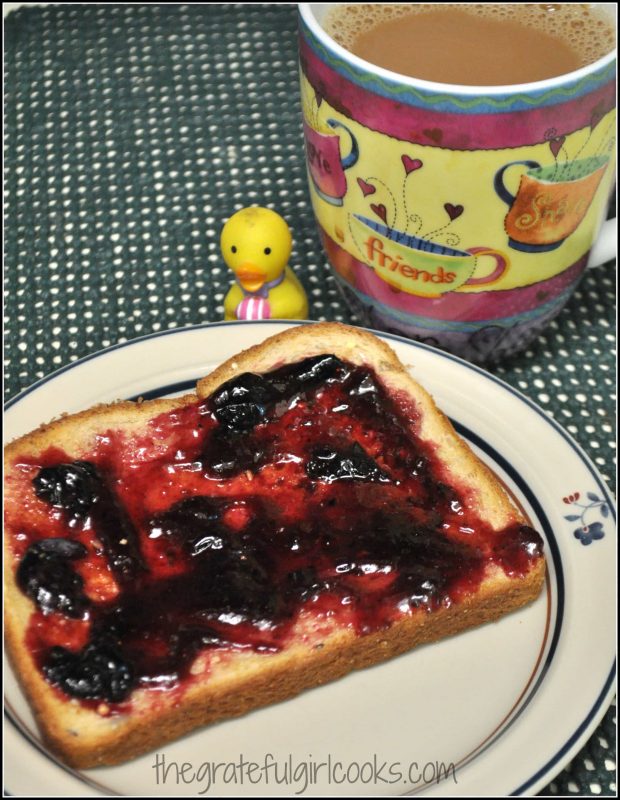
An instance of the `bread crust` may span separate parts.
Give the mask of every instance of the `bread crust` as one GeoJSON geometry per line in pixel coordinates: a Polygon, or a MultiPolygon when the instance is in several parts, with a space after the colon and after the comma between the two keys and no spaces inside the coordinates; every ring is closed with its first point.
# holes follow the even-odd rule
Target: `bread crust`
{"type": "MultiPolygon", "coordinates": [[[[181,692],[156,702],[146,689],[133,693],[131,713],[106,716],[67,698],[45,681],[25,643],[25,633],[34,604],[16,586],[14,557],[5,536],[5,629],[8,652],[47,743],[70,765],[80,768],[117,764],[161,746],[198,727],[292,697],[305,690],[342,677],[353,670],[382,662],[423,643],[428,643],[496,619],[536,599],[545,580],[545,557],[538,558],[525,576],[510,578],[498,567],[489,569],[478,589],[457,603],[429,612],[422,608],[394,623],[390,628],[359,637],[350,629],[336,628],[313,632],[301,617],[292,645],[275,654],[236,652],[210,664],[207,680],[198,673],[181,692]]],[[[473,504],[496,531],[513,522],[526,523],[493,474],[462,441],[426,391],[408,373],[388,345],[367,332],[336,323],[321,323],[287,330],[235,356],[197,383],[197,393],[174,399],[104,405],[58,419],[11,443],[5,450],[5,480],[7,508],[11,503],[11,475],[16,459],[39,453],[52,445],[60,446],[74,460],[89,450],[94,437],[106,430],[139,431],[150,418],[209,396],[220,384],[245,371],[263,372],[314,354],[331,353],[352,363],[372,366],[387,388],[416,414],[416,435],[433,443],[448,476],[467,488],[467,504],[473,504]]]]}

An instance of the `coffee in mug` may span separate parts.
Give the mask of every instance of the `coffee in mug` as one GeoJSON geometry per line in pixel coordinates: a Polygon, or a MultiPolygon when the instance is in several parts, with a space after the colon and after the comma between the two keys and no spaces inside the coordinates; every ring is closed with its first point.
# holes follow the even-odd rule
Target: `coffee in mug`
{"type": "Polygon", "coordinates": [[[324,29],[343,47],[366,61],[399,74],[429,81],[476,86],[520,84],[556,77],[583,67],[606,55],[615,45],[614,26],[585,4],[447,4],[361,4],[337,6],[326,19],[324,29]]]}
{"type": "Polygon", "coordinates": [[[615,53],[613,49],[613,12],[597,6],[455,5],[351,6],[300,4],[301,91],[310,193],[323,244],[340,289],[364,323],[442,347],[475,362],[496,361],[525,347],[562,308],[585,270],[605,216],[614,177],[615,137],[615,53]],[[499,64],[493,47],[499,40],[510,55],[499,64]],[[380,38],[382,48],[356,53],[356,47],[376,45],[380,38]],[[399,31],[405,31],[403,47],[396,47],[399,31]],[[422,63],[406,59],[424,51],[422,63]],[[378,64],[384,56],[404,59],[378,64]],[[521,72],[521,62],[534,72],[521,72]]]}

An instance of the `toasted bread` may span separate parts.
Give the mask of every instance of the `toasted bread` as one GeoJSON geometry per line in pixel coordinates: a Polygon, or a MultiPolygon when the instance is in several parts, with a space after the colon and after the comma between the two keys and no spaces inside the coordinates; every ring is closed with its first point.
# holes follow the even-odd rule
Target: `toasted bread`
{"type": "MultiPolygon", "coordinates": [[[[540,541],[493,474],[458,435],[427,392],[409,374],[385,342],[362,330],[335,323],[295,327],[235,356],[197,384],[196,393],[179,398],[105,405],[58,419],[11,443],[5,450],[5,628],[9,654],[47,743],[68,763],[79,768],[115,764],[131,759],[201,726],[276,702],[414,648],[499,618],[537,598],[544,581],[545,562],[540,541]],[[355,590],[355,578],[348,585],[355,609],[363,616],[369,603],[375,611],[361,625],[358,618],[321,605],[323,595],[342,599],[336,578],[282,613],[275,628],[286,632],[266,645],[256,633],[255,618],[250,620],[249,642],[217,640],[216,645],[198,647],[192,639],[191,657],[185,656],[183,675],[162,691],[153,691],[146,681],[135,681],[122,698],[94,692],[70,696],[56,672],[43,670],[50,647],[85,648],[98,605],[113,604],[122,593],[123,576],[111,564],[105,541],[87,515],[71,514],[36,480],[45,466],[76,461],[92,463],[113,476],[112,484],[138,531],[138,550],[142,549],[144,575],[164,557],[146,538],[139,519],[158,520],[158,531],[176,531],[166,514],[172,500],[178,505],[209,490],[236,501],[226,487],[237,479],[252,503],[273,502],[293,484],[325,498],[337,486],[346,508],[354,486],[363,486],[372,510],[373,496],[383,490],[402,493],[407,481],[390,479],[390,455],[377,452],[382,437],[364,439],[358,446],[374,447],[371,470],[360,476],[350,458],[345,473],[325,478],[295,464],[284,482],[266,456],[236,472],[215,472],[199,491],[197,479],[204,471],[184,427],[200,430],[197,414],[207,422],[206,452],[223,420],[215,414],[214,397],[246,372],[262,375],[324,353],[374,376],[399,427],[398,437],[408,437],[424,458],[434,482],[456,510],[484,527],[484,553],[477,561],[473,579],[452,578],[437,595],[395,608],[396,595],[355,590]],[[87,611],[47,606],[22,568],[29,547],[45,538],[77,538],[89,554],[70,563],[80,573],[87,611]],[[165,490],[151,496],[147,482],[132,490],[132,474],[163,475],[162,458],[172,476],[165,490]],[[182,462],[180,441],[195,461],[182,462]],[[170,469],[172,438],[178,470],[170,469]],[[149,513],[136,505],[136,496],[149,513]]],[[[255,420],[238,422],[234,442],[240,445],[255,428],[270,428],[269,413],[255,420]]],[[[435,529],[429,533],[441,540],[449,525],[434,518],[435,529]]],[[[201,539],[191,552],[204,558],[204,547],[223,547],[201,539]]],[[[467,547],[466,535],[456,532],[454,548],[467,547]]],[[[278,511],[303,526],[295,510],[278,511]]],[[[379,558],[385,576],[399,573],[379,558]]],[[[292,406],[276,411],[284,419],[292,406]]],[[[261,626],[270,614],[261,610],[261,626]]],[[[245,517],[234,524],[242,531],[245,517]]],[[[134,574],[127,582],[140,584],[134,574]]]]}

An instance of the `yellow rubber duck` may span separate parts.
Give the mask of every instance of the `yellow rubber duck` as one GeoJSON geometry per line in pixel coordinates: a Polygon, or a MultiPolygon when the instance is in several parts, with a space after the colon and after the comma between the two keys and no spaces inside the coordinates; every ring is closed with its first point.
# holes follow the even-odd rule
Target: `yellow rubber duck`
{"type": "Polygon", "coordinates": [[[308,314],[308,303],[304,289],[287,264],[292,250],[292,237],[289,227],[282,217],[272,210],[261,207],[249,207],[236,212],[223,227],[220,244],[224,260],[237,279],[225,297],[225,320],[290,319],[306,319],[308,314]]]}

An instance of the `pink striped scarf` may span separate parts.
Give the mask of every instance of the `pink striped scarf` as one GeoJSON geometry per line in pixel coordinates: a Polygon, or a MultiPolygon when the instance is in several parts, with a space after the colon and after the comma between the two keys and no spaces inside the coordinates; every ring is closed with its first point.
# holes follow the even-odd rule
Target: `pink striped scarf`
{"type": "Polygon", "coordinates": [[[280,276],[272,281],[265,283],[258,291],[252,292],[245,289],[237,282],[244,295],[244,299],[237,305],[235,313],[238,320],[244,320],[249,321],[254,320],[271,319],[271,310],[268,298],[270,290],[281,284],[285,276],[284,270],[280,276]]]}

